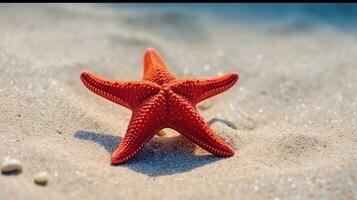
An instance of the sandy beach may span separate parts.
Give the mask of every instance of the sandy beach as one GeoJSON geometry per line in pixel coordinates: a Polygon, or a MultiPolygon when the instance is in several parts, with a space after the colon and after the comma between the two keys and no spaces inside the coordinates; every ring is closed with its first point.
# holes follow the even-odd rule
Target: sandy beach
{"type": "Polygon", "coordinates": [[[275,200],[292,199],[357,199],[357,34],[344,32],[329,26],[319,26],[296,30],[287,24],[279,24],[255,26],[237,22],[234,26],[203,14],[180,11],[125,9],[91,5],[52,4],[36,5],[0,4],[0,163],[8,157],[19,159],[23,164],[23,171],[16,175],[0,175],[0,200],[45,199],[267,199],[275,200]],[[130,111],[89,92],[80,81],[79,75],[82,70],[89,70],[103,77],[115,80],[138,80],[142,78],[143,69],[142,64],[144,50],[149,47],[157,48],[173,73],[179,77],[213,77],[233,70],[240,74],[239,83],[227,92],[203,102],[199,111],[206,121],[216,118],[227,120],[235,124],[236,130],[219,121],[211,125],[214,130],[236,149],[235,157],[221,158],[213,156],[172,130],[166,128],[167,136],[163,137],[155,136],[134,158],[124,165],[110,166],[110,154],[124,135],[131,115],[130,111]],[[40,171],[48,171],[49,181],[46,186],[39,186],[33,183],[33,175],[40,171]]]}

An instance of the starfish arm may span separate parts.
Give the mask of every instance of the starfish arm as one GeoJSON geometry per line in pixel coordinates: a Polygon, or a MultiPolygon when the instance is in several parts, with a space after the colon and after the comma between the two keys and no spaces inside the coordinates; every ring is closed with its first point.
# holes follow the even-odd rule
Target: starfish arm
{"type": "Polygon", "coordinates": [[[163,93],[159,93],[146,102],[136,109],[134,111],[132,116],[126,133],[123,139],[115,151],[111,154],[111,162],[113,165],[120,164],[125,162],[134,156],[144,145],[147,142],[162,128],[163,118],[165,110],[165,101],[163,93]]]}
{"type": "Polygon", "coordinates": [[[200,102],[210,97],[214,96],[223,92],[227,90],[233,86],[237,82],[239,78],[239,74],[231,72],[220,77],[209,79],[202,79],[184,80],[173,83],[170,87],[174,92],[183,96],[195,105],[200,102]]]}
{"type": "Polygon", "coordinates": [[[88,89],[97,94],[111,101],[121,105],[131,110],[132,110],[148,98],[158,93],[160,90],[159,86],[153,83],[146,81],[113,81],[105,80],[89,72],[82,72],[80,76],[81,80],[88,89]]]}
{"type": "Polygon", "coordinates": [[[144,60],[144,74],[143,79],[146,80],[152,81],[156,83],[161,85],[162,84],[167,83],[175,79],[174,78],[174,77],[168,69],[163,60],[155,49],[151,48],[149,48],[145,51],[144,60]]]}
{"type": "Polygon", "coordinates": [[[228,145],[225,141],[213,132],[213,131],[199,114],[194,106],[186,101],[184,98],[176,94],[172,94],[171,100],[169,103],[171,107],[172,111],[172,116],[170,117],[171,127],[204,149],[213,154],[217,156],[224,157],[234,156],[234,149],[228,145]]]}

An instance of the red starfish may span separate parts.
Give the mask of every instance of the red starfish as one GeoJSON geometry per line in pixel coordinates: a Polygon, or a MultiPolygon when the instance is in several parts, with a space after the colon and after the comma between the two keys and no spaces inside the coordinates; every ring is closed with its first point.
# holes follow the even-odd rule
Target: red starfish
{"type": "Polygon", "coordinates": [[[220,77],[209,79],[178,79],[169,71],[161,58],[155,49],[150,48],[146,50],[144,57],[144,73],[143,80],[139,81],[115,81],[105,80],[89,72],[82,72],[80,76],[81,80],[88,89],[97,94],[129,109],[132,111],[132,116],[126,133],[123,139],[115,151],[111,154],[111,164],[120,164],[125,162],[132,158],[144,145],[148,141],[163,128],[171,128],[177,131],[207,151],[217,156],[226,157],[234,155],[234,149],[227,144],[220,137],[216,135],[199,114],[196,108],[196,104],[208,98],[218,94],[230,88],[237,82],[239,77],[237,73],[229,73],[220,77]]]}

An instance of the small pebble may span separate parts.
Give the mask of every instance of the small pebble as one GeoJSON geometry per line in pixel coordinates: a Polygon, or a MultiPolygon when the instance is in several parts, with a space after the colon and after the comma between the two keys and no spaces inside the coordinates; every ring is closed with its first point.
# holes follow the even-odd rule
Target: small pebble
{"type": "Polygon", "coordinates": [[[163,137],[167,135],[167,133],[165,131],[161,130],[157,133],[158,136],[163,137]]]}
{"type": "Polygon", "coordinates": [[[220,122],[235,130],[237,130],[237,127],[234,123],[224,119],[218,118],[213,118],[207,122],[209,125],[212,125],[213,123],[220,122]]]}
{"type": "Polygon", "coordinates": [[[5,160],[1,165],[1,172],[4,174],[12,173],[17,172],[21,172],[22,170],[22,162],[16,159],[5,159],[5,160]]]}
{"type": "Polygon", "coordinates": [[[40,172],[36,174],[35,174],[34,178],[34,182],[39,185],[46,185],[49,179],[49,177],[48,173],[44,171],[45,172],[40,172]]]}

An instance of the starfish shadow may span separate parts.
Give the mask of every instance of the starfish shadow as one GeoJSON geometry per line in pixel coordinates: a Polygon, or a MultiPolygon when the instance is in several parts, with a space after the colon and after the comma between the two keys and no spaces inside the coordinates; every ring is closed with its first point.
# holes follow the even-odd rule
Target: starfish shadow
{"type": "MultiPolygon", "coordinates": [[[[126,163],[122,165],[118,165],[117,167],[126,167],[134,171],[145,174],[152,177],[167,175],[178,173],[186,172],[199,167],[212,163],[221,159],[212,155],[195,155],[196,146],[184,137],[180,135],[181,136],[169,137],[155,137],[151,139],[139,153],[126,163]]],[[[86,131],[78,131],[73,134],[75,138],[83,140],[91,140],[103,146],[109,153],[113,152],[116,147],[121,140],[121,137],[86,131]]]]}

